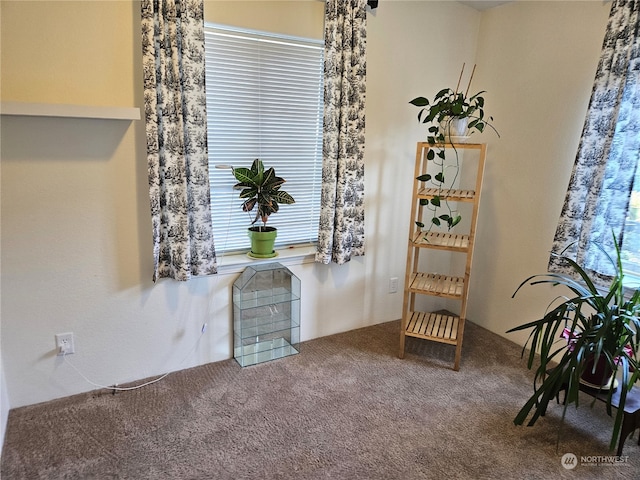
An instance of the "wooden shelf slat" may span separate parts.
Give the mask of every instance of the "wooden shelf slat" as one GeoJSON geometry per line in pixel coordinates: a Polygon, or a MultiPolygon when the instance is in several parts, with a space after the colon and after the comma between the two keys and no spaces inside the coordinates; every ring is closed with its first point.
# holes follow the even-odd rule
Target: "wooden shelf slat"
{"type": "Polygon", "coordinates": [[[423,149],[438,148],[442,148],[442,147],[446,148],[465,149],[472,149],[476,150],[481,148],[484,145],[480,143],[449,143],[449,142],[442,144],[431,145],[427,142],[418,142],[418,148],[423,149]]]}
{"type": "Polygon", "coordinates": [[[452,234],[440,232],[423,232],[419,231],[414,234],[412,240],[413,246],[424,248],[434,248],[452,251],[466,252],[469,247],[469,235],[463,234],[452,234]]]}
{"type": "Polygon", "coordinates": [[[413,311],[409,313],[409,320],[406,328],[405,335],[449,344],[456,345],[457,341],[458,326],[460,319],[458,316],[440,313],[417,312],[413,311]]]}
{"type": "Polygon", "coordinates": [[[441,296],[451,298],[460,298],[464,290],[464,278],[455,276],[446,275],[431,273],[424,273],[418,272],[411,275],[409,287],[410,291],[417,293],[435,296],[441,296]]]}
{"type": "Polygon", "coordinates": [[[417,198],[428,199],[438,196],[442,199],[453,201],[468,202],[473,202],[475,198],[475,190],[443,189],[423,187],[417,191],[417,198]]]}

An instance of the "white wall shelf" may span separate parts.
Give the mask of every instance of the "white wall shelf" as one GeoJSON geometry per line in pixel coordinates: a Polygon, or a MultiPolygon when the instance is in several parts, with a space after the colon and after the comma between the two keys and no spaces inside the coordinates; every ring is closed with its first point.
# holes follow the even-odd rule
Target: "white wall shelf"
{"type": "Polygon", "coordinates": [[[103,119],[126,120],[140,120],[140,109],[136,107],[121,107],[99,106],[76,105],[18,102],[2,102],[0,105],[0,115],[53,117],[72,118],[103,119]]]}

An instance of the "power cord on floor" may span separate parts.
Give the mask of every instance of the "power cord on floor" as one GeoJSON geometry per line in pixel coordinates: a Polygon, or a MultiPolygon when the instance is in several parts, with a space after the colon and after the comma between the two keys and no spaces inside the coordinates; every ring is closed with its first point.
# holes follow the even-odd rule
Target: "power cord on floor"
{"type": "MultiPolygon", "coordinates": [[[[68,354],[61,351],[64,362],[68,365],[89,384],[98,388],[110,389],[113,393],[120,391],[126,391],[135,390],[153,384],[162,380],[168,376],[172,372],[168,372],[152,380],[139,385],[128,387],[120,387],[116,384],[110,386],[104,385],[94,382],[85,376],[73,363],[68,360],[68,354]]],[[[233,198],[229,204],[229,213],[227,225],[227,230],[223,244],[222,253],[217,253],[216,256],[217,261],[220,262],[226,253],[229,233],[232,215],[231,215],[234,205],[233,198]]],[[[194,352],[198,345],[207,328],[207,323],[203,323],[200,335],[192,348],[178,366],[182,366],[190,355],[194,352]]],[[[234,169],[229,165],[216,165],[216,168],[225,169],[234,169]]],[[[215,281],[213,289],[215,289],[218,283],[219,275],[214,275],[215,281]]]]}
{"type": "MultiPolygon", "coordinates": [[[[67,358],[69,354],[63,353],[63,361],[74,370],[87,382],[95,387],[109,389],[114,393],[117,391],[126,391],[135,390],[158,382],[167,377],[172,372],[168,372],[152,380],[139,385],[127,387],[118,387],[118,384],[109,386],[96,383],[88,378],[74,365],[67,358]]],[[[205,322],[202,326],[200,335],[189,352],[185,356],[178,366],[182,366],[193,352],[194,352],[198,345],[207,328],[207,324],[205,322]]]]}

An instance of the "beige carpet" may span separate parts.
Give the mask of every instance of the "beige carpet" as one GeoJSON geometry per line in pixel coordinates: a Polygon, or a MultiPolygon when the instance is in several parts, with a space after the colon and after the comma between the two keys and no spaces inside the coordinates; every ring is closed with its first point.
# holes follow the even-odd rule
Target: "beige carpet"
{"type": "Polygon", "coordinates": [[[2,458],[1,479],[445,479],[566,479],[640,478],[640,449],[636,436],[626,442],[623,454],[630,459],[622,464],[580,464],[581,457],[607,456],[612,420],[598,403],[591,409],[587,400],[578,410],[570,407],[557,451],[556,444],[561,408],[555,404],[534,427],[515,427],[511,421],[531,391],[531,374],[520,359],[520,347],[468,322],[460,372],[452,372],[453,347],[409,339],[405,360],[397,358],[399,322],[393,322],[302,343],[300,355],[242,369],[233,359],[178,372],[149,387],[125,393],[93,392],[11,411],[2,458]],[[579,461],[575,469],[567,470],[560,463],[564,453],[574,453],[579,461]]]}

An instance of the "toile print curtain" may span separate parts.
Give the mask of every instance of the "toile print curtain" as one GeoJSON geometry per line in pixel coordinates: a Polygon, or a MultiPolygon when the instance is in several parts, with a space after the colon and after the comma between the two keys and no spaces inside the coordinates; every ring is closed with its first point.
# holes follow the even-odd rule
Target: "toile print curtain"
{"type": "Polygon", "coordinates": [[[366,0],[326,0],[325,12],[324,95],[322,193],[316,262],[327,264],[331,262],[342,264],[350,260],[352,256],[364,255],[364,158],[366,70],[366,0]]]}
{"type": "Polygon", "coordinates": [[[154,264],[153,281],[165,277],[185,281],[196,275],[216,274],[217,268],[211,223],[206,124],[203,0],[142,0],[141,9],[147,154],[152,225],[154,264]]]}
{"type": "MultiPolygon", "coordinates": [[[[590,102],[569,187],[553,243],[553,252],[559,252],[575,241],[567,253],[590,273],[605,283],[610,281],[613,270],[607,257],[595,244],[600,244],[609,252],[615,253],[612,231],[621,245],[631,191],[640,153],[640,1],[626,0],[614,0],[612,5],[590,102]]],[[[553,255],[548,266],[550,271],[569,274],[571,270],[553,255]]]]}

